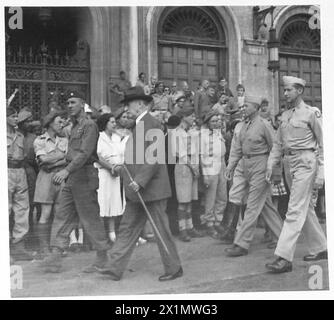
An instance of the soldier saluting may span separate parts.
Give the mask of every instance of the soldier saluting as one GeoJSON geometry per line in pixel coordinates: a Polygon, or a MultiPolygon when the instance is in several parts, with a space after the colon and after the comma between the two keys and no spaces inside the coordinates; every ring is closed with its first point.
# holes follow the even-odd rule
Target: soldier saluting
{"type": "Polygon", "coordinates": [[[292,181],[289,203],[285,221],[279,239],[276,249],[275,254],[278,258],[272,263],[266,265],[267,269],[274,273],[288,272],[292,270],[292,263],[297,241],[302,230],[308,245],[310,254],[304,257],[304,261],[316,261],[322,259],[327,259],[327,251],[326,238],[315,214],[314,207],[311,201],[312,190],[321,188],[324,182],[323,157],[323,144],[321,114],[317,109],[308,105],[303,101],[302,96],[306,84],[305,80],[299,78],[288,76],[283,77],[284,87],[284,94],[291,108],[283,113],[281,125],[278,130],[276,140],[267,163],[267,181],[271,178],[273,165],[279,162],[282,156],[284,155],[289,164],[292,181]]]}

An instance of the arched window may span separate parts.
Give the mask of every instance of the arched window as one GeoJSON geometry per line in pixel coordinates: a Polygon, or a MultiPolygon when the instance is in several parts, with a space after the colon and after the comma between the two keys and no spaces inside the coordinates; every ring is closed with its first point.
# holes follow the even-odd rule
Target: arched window
{"type": "Polygon", "coordinates": [[[288,19],[281,29],[279,37],[280,41],[280,101],[281,105],[285,104],[285,99],[283,95],[283,86],[282,77],[285,75],[300,77],[306,80],[306,87],[304,93],[304,99],[306,103],[321,108],[321,64],[320,57],[321,51],[320,30],[315,28],[314,29],[310,28],[309,23],[310,16],[305,14],[301,14],[299,15],[295,15],[288,19]]]}
{"type": "Polygon", "coordinates": [[[303,15],[291,17],[293,19],[288,20],[281,33],[280,39],[281,41],[281,50],[299,51],[304,53],[307,51],[320,54],[320,29],[311,29],[309,25],[309,21],[310,17],[303,15]]]}
{"type": "Polygon", "coordinates": [[[194,91],[202,79],[207,79],[214,83],[218,82],[218,77],[223,76],[227,77],[226,71],[226,39],[224,31],[219,19],[215,12],[212,8],[202,7],[167,7],[163,13],[158,26],[159,60],[159,78],[169,83],[173,81],[186,81],[194,91]]]}

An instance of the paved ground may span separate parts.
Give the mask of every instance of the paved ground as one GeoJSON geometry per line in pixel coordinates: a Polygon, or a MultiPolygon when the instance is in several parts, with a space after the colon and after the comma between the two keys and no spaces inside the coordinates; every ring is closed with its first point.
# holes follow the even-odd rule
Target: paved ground
{"type": "MultiPolygon", "coordinates": [[[[68,296],[79,295],[84,296],[103,295],[146,294],[206,293],[227,292],[258,291],[309,290],[309,280],[311,276],[309,269],[312,264],[302,261],[303,255],[307,254],[303,239],[298,243],[293,272],[279,275],[271,275],[265,272],[264,264],[273,260],[273,249],[266,249],[266,244],[262,243],[263,229],[258,229],[252,247],[248,256],[233,258],[229,258],[224,255],[224,250],[227,246],[221,244],[217,241],[210,238],[193,239],[191,243],[183,243],[177,240],[177,245],[183,262],[184,276],[176,280],[165,283],[159,283],[158,278],[163,272],[157,247],[153,242],[137,247],[122,281],[116,282],[112,281],[106,276],[98,274],[85,274],[79,271],[94,260],[94,252],[75,254],[63,259],[64,265],[62,274],[43,274],[38,267],[38,262],[32,262],[22,263],[23,271],[23,290],[12,290],[12,297],[37,297],[68,296]]],[[[323,290],[329,289],[327,260],[314,263],[322,267],[323,273],[323,290]]]]}

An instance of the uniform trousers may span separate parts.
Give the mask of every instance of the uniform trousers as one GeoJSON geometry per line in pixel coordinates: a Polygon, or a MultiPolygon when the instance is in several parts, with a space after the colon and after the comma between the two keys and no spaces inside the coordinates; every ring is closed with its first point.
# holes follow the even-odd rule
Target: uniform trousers
{"type": "Polygon", "coordinates": [[[304,150],[292,155],[286,156],[286,161],[288,161],[291,177],[290,197],[286,217],[280,237],[274,254],[289,261],[293,260],[297,242],[300,234],[303,231],[310,254],[316,254],[327,249],[326,238],[321,226],[315,213],[314,206],[311,200],[317,167],[317,161],[316,154],[310,150],[304,150]]]}
{"type": "MultiPolygon", "coordinates": [[[[119,233],[115,243],[110,251],[110,261],[107,267],[116,275],[121,277],[127,267],[130,258],[136,245],[136,243],[144,227],[147,220],[147,216],[140,202],[133,202],[128,200],[126,206],[119,229],[119,233]]],[[[166,200],[159,200],[145,203],[168,249],[170,254],[168,255],[155,234],[159,250],[166,274],[174,274],[180,269],[181,264],[177,249],[170,232],[168,228],[168,219],[166,213],[167,198],[166,200]]]]}
{"type": "Polygon", "coordinates": [[[242,205],[246,203],[247,193],[247,181],[244,175],[243,168],[243,159],[240,159],[234,171],[232,185],[229,191],[229,202],[230,202],[237,205],[242,205]]]}
{"type": "Polygon", "coordinates": [[[64,249],[68,247],[69,243],[69,236],[73,229],[77,227],[78,220],[80,221],[94,248],[98,251],[106,250],[110,249],[106,233],[104,228],[103,221],[99,213],[99,206],[97,198],[97,191],[99,183],[97,169],[91,165],[87,165],[70,174],[59,196],[59,204],[55,209],[55,217],[52,225],[50,246],[64,249]]]}
{"type": "Polygon", "coordinates": [[[9,215],[13,212],[14,216],[14,224],[12,232],[12,242],[16,243],[23,239],[24,236],[28,233],[29,229],[29,200],[28,187],[26,173],[24,168],[8,168],[8,203],[9,215]]]}
{"type": "Polygon", "coordinates": [[[243,165],[244,175],[247,181],[248,189],[247,207],[244,216],[244,218],[236,235],[234,242],[237,245],[245,249],[248,249],[253,239],[257,224],[258,217],[261,213],[264,220],[277,238],[279,237],[282,227],[282,221],[275,207],[272,202],[271,195],[271,185],[265,180],[268,155],[260,155],[248,159],[244,158],[243,161],[243,165]]]}

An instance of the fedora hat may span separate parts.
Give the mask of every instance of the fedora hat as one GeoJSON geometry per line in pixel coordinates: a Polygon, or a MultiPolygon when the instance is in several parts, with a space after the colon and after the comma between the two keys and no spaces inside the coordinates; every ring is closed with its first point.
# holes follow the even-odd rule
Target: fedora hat
{"type": "Polygon", "coordinates": [[[124,98],[121,102],[122,103],[127,103],[134,100],[143,100],[149,102],[153,100],[152,96],[148,95],[146,95],[143,88],[139,86],[134,86],[125,91],[124,98]]]}

